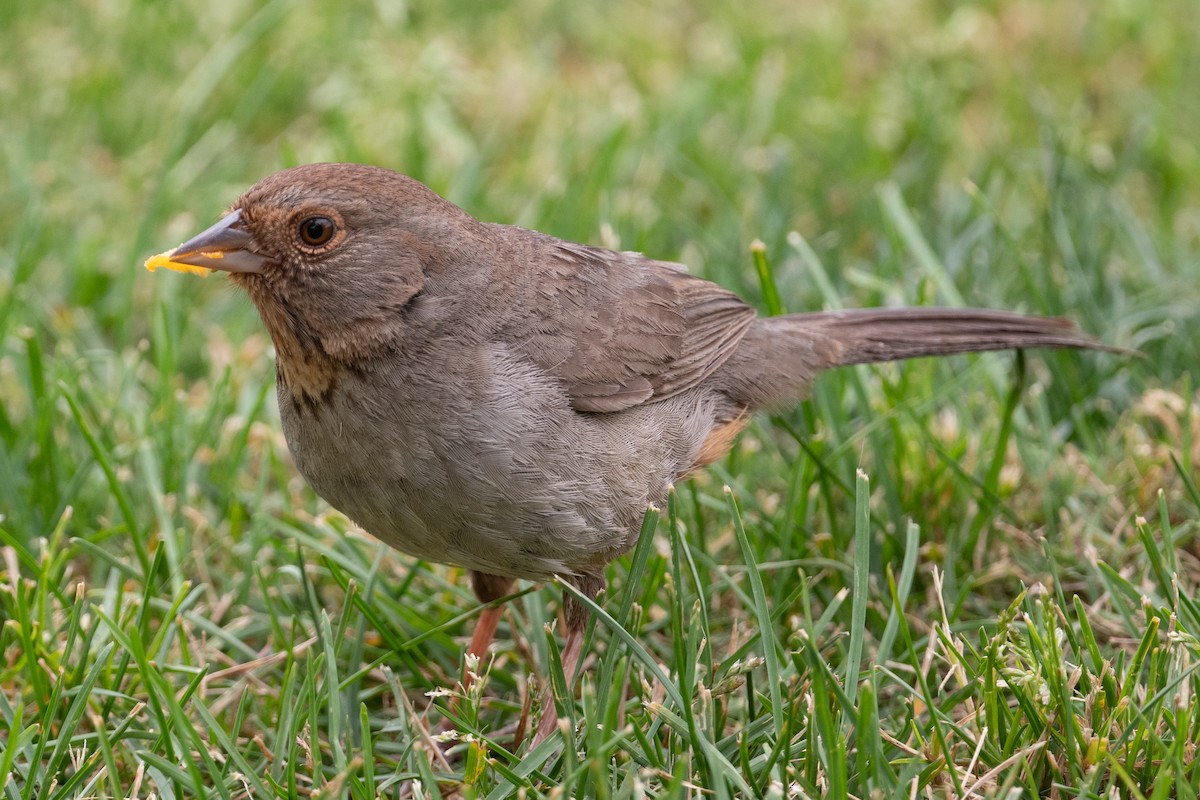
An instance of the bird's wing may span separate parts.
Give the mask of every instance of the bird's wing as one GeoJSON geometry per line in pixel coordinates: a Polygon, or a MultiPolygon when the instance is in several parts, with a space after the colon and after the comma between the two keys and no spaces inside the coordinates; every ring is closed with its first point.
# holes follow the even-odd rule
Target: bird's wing
{"type": "Polygon", "coordinates": [[[537,309],[519,340],[532,359],[564,383],[574,409],[586,412],[613,412],[670,397],[704,380],[728,358],[753,321],[756,312],[736,295],[710,282],[691,276],[679,265],[655,261],[634,253],[621,253],[546,238],[536,252],[534,299],[537,309]]]}

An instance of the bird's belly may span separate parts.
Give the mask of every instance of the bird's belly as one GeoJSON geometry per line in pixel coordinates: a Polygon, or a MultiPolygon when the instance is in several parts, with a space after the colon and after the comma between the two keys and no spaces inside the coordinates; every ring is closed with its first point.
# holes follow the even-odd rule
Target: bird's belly
{"type": "Polygon", "coordinates": [[[478,461],[478,454],[466,451],[456,454],[455,442],[431,440],[430,429],[416,420],[392,420],[386,431],[364,429],[349,410],[337,426],[327,425],[301,411],[295,414],[283,413],[285,435],[298,468],[315,492],[365,530],[396,549],[419,558],[499,574],[536,578],[572,571],[566,564],[547,557],[537,546],[546,533],[530,525],[529,513],[518,513],[518,506],[500,500],[496,491],[503,482],[473,480],[467,465],[478,461]]]}
{"type": "Polygon", "coordinates": [[[637,408],[614,414],[581,414],[572,410],[556,385],[535,373],[526,376],[507,363],[502,392],[490,381],[436,381],[438,386],[457,385],[455,392],[432,396],[430,386],[340,386],[318,412],[293,403],[283,388],[279,400],[284,432],[298,468],[319,495],[377,538],[412,556],[489,573],[529,579],[596,571],[633,545],[646,505],[663,500],[668,484],[693,465],[711,422],[703,398],[679,398],[681,425],[663,424],[662,409],[637,408]]]}

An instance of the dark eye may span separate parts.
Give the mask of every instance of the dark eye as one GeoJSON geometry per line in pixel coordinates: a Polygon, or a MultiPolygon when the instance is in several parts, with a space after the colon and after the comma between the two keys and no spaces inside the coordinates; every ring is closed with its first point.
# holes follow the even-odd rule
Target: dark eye
{"type": "Polygon", "coordinates": [[[336,225],[330,218],[323,216],[314,216],[301,221],[298,228],[299,236],[304,244],[311,247],[319,247],[329,242],[335,233],[336,225]]]}

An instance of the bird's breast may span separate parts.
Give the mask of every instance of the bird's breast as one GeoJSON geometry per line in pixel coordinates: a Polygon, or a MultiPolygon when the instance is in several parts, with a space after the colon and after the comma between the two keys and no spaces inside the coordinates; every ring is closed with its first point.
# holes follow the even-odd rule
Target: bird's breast
{"type": "Polygon", "coordinates": [[[662,502],[668,485],[695,466],[714,423],[713,403],[697,392],[615,414],[582,414],[573,410],[562,387],[552,377],[501,345],[487,345],[469,354],[430,352],[420,363],[388,362],[341,376],[319,403],[297,402],[286,382],[279,382],[279,403],[284,432],[298,468],[318,494],[373,535],[405,553],[436,562],[456,564],[488,573],[535,579],[595,570],[631,547],[647,504],[662,502]]]}

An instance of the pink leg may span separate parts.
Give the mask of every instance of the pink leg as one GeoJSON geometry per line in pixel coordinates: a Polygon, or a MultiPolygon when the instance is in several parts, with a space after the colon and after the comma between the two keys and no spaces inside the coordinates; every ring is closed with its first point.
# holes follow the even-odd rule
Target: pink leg
{"type": "MultiPolygon", "coordinates": [[[[582,627],[569,629],[564,648],[562,652],[562,667],[567,680],[568,691],[572,691],[575,681],[575,674],[579,663],[584,631],[582,627]]],[[[558,721],[557,711],[551,685],[547,685],[543,698],[543,708],[538,727],[531,745],[535,747],[554,731],[558,721]]]]}
{"type": "MultiPolygon", "coordinates": [[[[588,616],[588,610],[568,595],[564,598],[564,613],[567,625],[567,637],[562,653],[562,664],[567,683],[568,691],[573,694],[576,676],[581,661],[583,640],[588,616]]],[[[558,722],[558,717],[553,695],[552,687],[548,683],[543,698],[543,711],[531,747],[535,747],[553,732],[558,722]]],[[[604,586],[603,575],[581,575],[570,578],[571,582],[593,600],[604,586]]]]}
{"type": "MultiPolygon", "coordinates": [[[[477,620],[473,635],[467,651],[471,655],[477,657],[481,666],[493,639],[503,611],[503,606],[484,609],[477,620]]],[[[514,582],[511,578],[470,571],[470,577],[473,590],[481,603],[493,602],[510,593],[514,582]]],[[[463,678],[464,691],[470,687],[473,680],[471,673],[467,671],[463,678]]]]}
{"type": "MultiPolygon", "coordinates": [[[[467,653],[476,657],[481,665],[488,652],[489,647],[494,638],[495,632],[503,612],[503,606],[486,609],[479,615],[467,653]]],[[[469,688],[473,680],[472,673],[468,671],[463,678],[464,691],[469,688]]]]}

